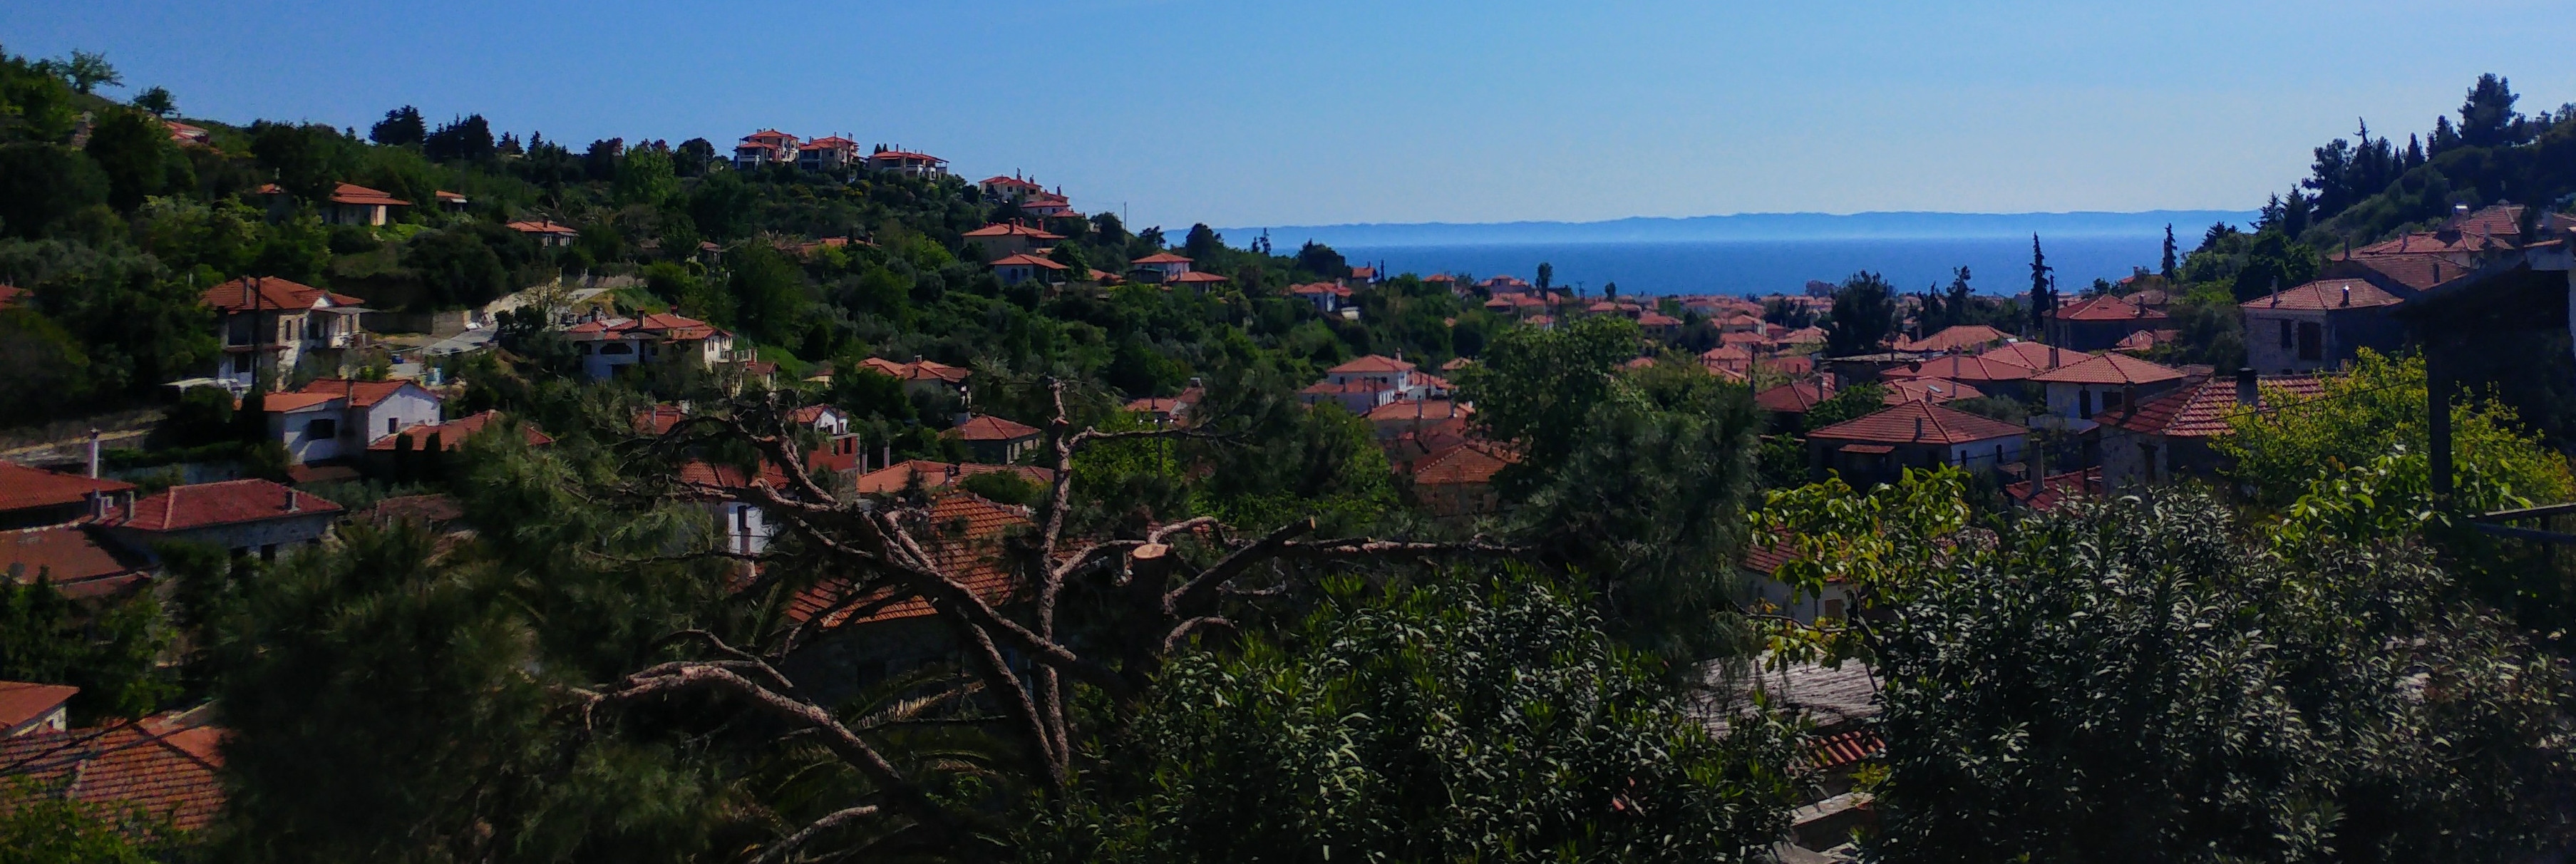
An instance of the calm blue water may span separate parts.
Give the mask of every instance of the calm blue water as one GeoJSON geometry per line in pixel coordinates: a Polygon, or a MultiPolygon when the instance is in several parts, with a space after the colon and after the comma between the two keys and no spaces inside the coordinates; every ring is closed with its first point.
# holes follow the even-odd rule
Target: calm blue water
{"type": "MultiPolygon", "coordinates": [[[[1839,282],[1858,270],[1878,271],[1901,291],[1914,292],[1936,283],[1947,286],[1953,266],[1969,266],[1980,293],[2010,295],[2029,287],[2030,239],[2024,238],[1889,239],[1866,238],[1765,241],[1628,242],[1419,246],[1337,246],[1354,265],[1384,262],[1391,273],[1467,273],[1478,279],[1505,273],[1531,281],[1540,262],[1552,263],[1557,284],[1582,284],[1595,295],[1604,283],[1615,281],[1623,294],[1799,293],[1809,279],[1839,282]]],[[[2072,293],[2098,277],[2114,281],[2131,274],[2133,265],[2154,269],[2160,263],[2162,234],[2041,239],[2062,291],[2072,293]]]]}

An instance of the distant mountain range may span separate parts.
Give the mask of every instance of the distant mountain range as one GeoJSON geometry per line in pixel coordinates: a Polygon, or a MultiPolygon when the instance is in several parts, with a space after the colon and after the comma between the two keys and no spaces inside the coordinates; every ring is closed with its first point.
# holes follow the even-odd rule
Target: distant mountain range
{"type": "Polygon", "coordinates": [[[1438,246],[1551,243],[1724,242],[1856,239],[1965,239],[2041,235],[2043,241],[2051,237],[2131,237],[2160,233],[2169,223],[2186,250],[2197,244],[2199,235],[2213,222],[2250,223],[2259,216],[2255,211],[2162,210],[2137,212],[2013,213],[1869,212],[1850,214],[1800,213],[1759,213],[1688,217],[1638,217],[1592,222],[1531,221],[1498,223],[1373,223],[1328,225],[1219,228],[1229,244],[1240,245],[1267,230],[1274,245],[1285,250],[1311,239],[1337,247],[1438,246]]]}

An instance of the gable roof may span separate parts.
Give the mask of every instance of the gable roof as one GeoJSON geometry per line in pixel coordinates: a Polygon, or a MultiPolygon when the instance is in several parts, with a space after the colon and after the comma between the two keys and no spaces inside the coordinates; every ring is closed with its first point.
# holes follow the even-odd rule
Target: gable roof
{"type": "Polygon", "coordinates": [[[1969,385],[1946,379],[1928,376],[1893,380],[1882,383],[1886,391],[1881,402],[1892,405],[1908,402],[1944,402],[1962,399],[1984,397],[1984,393],[1969,385]]]}
{"type": "Polygon", "coordinates": [[[2051,316],[2058,320],[2075,321],[2160,320],[2168,317],[2162,312],[2145,309],[2114,296],[2106,294],[2090,298],[2054,310],[2051,316]]]}
{"type": "Polygon", "coordinates": [[[968,441],[1013,441],[1034,437],[1040,434],[1040,429],[991,415],[972,415],[966,420],[942,434],[968,441]]]}
{"type": "MultiPolygon", "coordinates": [[[[427,450],[432,435],[436,435],[441,451],[452,451],[461,447],[466,440],[481,431],[501,416],[495,409],[436,424],[417,425],[396,434],[385,436],[369,444],[370,451],[392,451],[397,449],[397,439],[410,439],[415,450],[427,450]]],[[[639,415],[638,419],[655,425],[654,434],[665,433],[678,416],[665,417],[662,406],[639,415]]],[[[553,443],[553,439],[539,430],[532,423],[520,423],[519,427],[524,441],[530,446],[544,446],[553,443]]]]}
{"type": "MultiPolygon", "coordinates": [[[[960,491],[941,496],[929,507],[928,527],[935,534],[923,543],[940,572],[990,603],[1001,606],[1017,598],[1026,581],[1015,576],[1000,558],[1002,539],[1009,531],[1034,524],[1025,512],[960,491]]],[[[801,622],[829,613],[831,617],[821,623],[834,627],[932,615],[936,610],[918,595],[891,601],[892,591],[884,589],[854,596],[853,587],[845,578],[824,581],[796,595],[787,613],[801,622]],[[847,608],[831,611],[845,600],[855,601],[847,608]]]]}
{"type": "Polygon", "coordinates": [[[960,236],[968,238],[1019,236],[1037,240],[1058,240],[1064,237],[1041,230],[1013,223],[993,223],[964,233],[960,236]]]}
{"type": "Polygon", "coordinates": [[[410,202],[395,198],[382,191],[347,183],[338,183],[328,198],[329,202],[342,204],[388,206],[410,206],[410,202]]]}
{"type": "Polygon", "coordinates": [[[1989,325],[1953,325],[1919,340],[1900,342],[1896,348],[1905,351],[1931,351],[1942,352],[1970,350],[2005,341],[2012,336],[1989,325]]]}
{"type": "Polygon", "coordinates": [[[533,221],[514,221],[506,223],[505,227],[511,230],[523,233],[563,236],[577,236],[580,232],[574,227],[544,219],[533,221]]]}
{"type": "Polygon", "coordinates": [[[137,487],[122,481],[48,471],[0,461],[0,512],[23,509],[65,506],[85,502],[90,495],[130,491],[137,487]]]}
{"type": "Polygon", "coordinates": [[[2022,427],[1985,417],[1921,402],[1910,402],[1810,432],[1809,438],[1889,444],[1931,444],[1950,445],[2025,435],[2029,431],[2022,427]]]}
{"type": "Polygon", "coordinates": [[[2316,399],[2324,395],[2324,380],[2311,374],[2259,377],[2255,405],[2247,406],[2238,401],[2234,380],[2214,377],[2191,383],[2119,410],[2105,412],[2094,418],[2099,423],[2131,432],[2180,437],[2212,437],[2232,431],[2227,418],[2253,409],[2282,407],[2273,402],[2275,395],[2286,393],[2292,402],[2316,399]]]}
{"type": "Polygon", "coordinates": [[[79,691],[78,687],[14,681],[0,681],[0,733],[4,733],[56,709],[79,691]]]}
{"type": "MultiPolygon", "coordinates": [[[[85,598],[114,593],[141,580],[152,565],[150,558],[104,540],[81,525],[57,527],[0,532],[0,578],[12,567],[19,568],[19,582],[32,583],[41,575],[66,597],[85,598]]],[[[0,720],[0,728],[10,724],[0,720]]]]}
{"type": "Polygon", "coordinates": [[[137,501],[125,514],[107,521],[110,526],[145,531],[166,532],[339,512],[340,504],[264,479],[246,479],[174,487],[137,501]]]}
{"type": "Polygon", "coordinates": [[[1881,372],[1881,377],[1889,379],[1930,378],[1971,381],[2017,381],[2029,378],[2036,373],[2033,369],[1998,359],[1989,360],[1983,357],[1962,355],[1949,355],[1909,365],[1892,367],[1881,372]]]}
{"type": "Polygon", "coordinates": [[[347,398],[352,407],[371,407],[408,387],[434,402],[440,401],[437,395],[414,382],[405,380],[364,381],[352,379],[320,378],[309,382],[295,393],[347,398]]]}
{"type": "Polygon", "coordinates": [[[1792,414],[1802,414],[1811,409],[1814,405],[1831,397],[1833,391],[1820,382],[1800,381],[1769,388],[1753,395],[1754,400],[1761,409],[1775,413],[1792,414]]]}
{"type": "Polygon", "coordinates": [[[1049,259],[1023,253],[1019,253],[991,262],[991,266],[997,267],[1016,266],[1033,266],[1051,270],[1068,270],[1068,266],[1049,259]]]}
{"type": "Polygon", "coordinates": [[[1051,486],[1054,481],[1054,470],[1041,467],[938,462],[926,460],[910,460],[859,475],[853,482],[855,492],[861,494],[888,494],[900,492],[917,476],[925,489],[936,490],[948,488],[969,477],[992,472],[1010,472],[1018,474],[1023,479],[1043,487],[1051,486]]]}
{"type": "Polygon", "coordinates": [[[1448,448],[1416,463],[1412,482],[1418,486],[1464,485],[1490,483],[1502,469],[1517,462],[1517,458],[1503,448],[1482,441],[1468,441],[1448,448]]]}
{"type": "Polygon", "coordinates": [[[1369,374],[1403,372],[1409,372],[1417,367],[1410,362],[1375,354],[1371,354],[1338,365],[1327,370],[1327,374],[1369,374]]]}
{"type": "Polygon", "coordinates": [[[2045,371],[2085,359],[2088,355],[2083,352],[2066,351],[2057,347],[2030,341],[2008,343],[1978,355],[1979,359],[1996,361],[2025,367],[2034,371],[2045,371]]]}
{"type": "Polygon", "coordinates": [[[2270,309],[2285,309],[2307,311],[2390,306],[2400,304],[2403,300],[2366,280],[2358,279],[2328,279],[2311,282],[2239,304],[2245,311],[2260,311],[2270,309]]]}
{"type": "Polygon", "coordinates": [[[225,730],[209,726],[184,726],[171,719],[157,718],[100,728],[38,731],[0,740],[0,763],[10,775],[34,781],[35,793],[49,798],[92,804],[125,804],[168,819],[173,827],[187,831],[205,827],[224,802],[220,746],[225,730]]]}
{"type": "Polygon", "coordinates": [[[206,290],[200,298],[205,305],[224,311],[309,309],[320,307],[360,306],[364,301],[359,298],[339,294],[277,277],[244,277],[225,282],[206,290]]]}
{"type": "Polygon", "coordinates": [[[1132,260],[1131,264],[1139,265],[1177,263],[1192,263],[1193,259],[1169,252],[1162,252],[1132,260]]]}
{"type": "Polygon", "coordinates": [[[2135,385],[2177,380],[2187,376],[2182,371],[2124,354],[2108,353],[2091,356],[2087,359],[2033,375],[2029,380],[2047,383],[2135,385]]]}

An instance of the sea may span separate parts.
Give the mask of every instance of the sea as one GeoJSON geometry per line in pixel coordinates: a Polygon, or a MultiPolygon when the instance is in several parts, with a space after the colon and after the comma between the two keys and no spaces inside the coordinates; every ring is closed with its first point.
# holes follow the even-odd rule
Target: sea
{"type": "Polygon", "coordinates": [[[1862,271],[1877,273],[1902,292],[1949,284],[1955,268],[1968,267],[1972,287],[1984,294],[2011,295],[2029,288],[2034,234],[2061,290],[2072,292],[2098,278],[2113,281],[2160,265],[2165,227],[2172,224],[2180,248],[2187,253],[2212,222],[2244,223],[2256,215],[2245,211],[2177,211],[1990,214],[1958,213],[1756,214],[1583,222],[1364,224],[1231,229],[1223,233],[1233,243],[1266,233],[1274,248],[1286,253],[1308,239],[1331,245],[1354,265],[1383,265],[1388,273],[1449,274],[1481,278],[1505,274],[1534,281],[1539,263],[1551,264],[1554,282],[1596,294],[1613,282],[1624,295],[1800,293],[1810,281],[1839,283],[1862,271]]]}
{"type": "MultiPolygon", "coordinates": [[[[1507,274],[1534,281],[1539,263],[1550,263],[1555,284],[1580,287],[1597,296],[1606,284],[1615,283],[1621,295],[1740,294],[1801,293],[1809,280],[1839,283],[1861,271],[1876,272],[1903,293],[1949,284],[1955,267],[1969,268],[1972,286],[1981,293],[2007,295],[2025,291],[2030,285],[2031,242],[2027,237],[1912,239],[1855,238],[1739,241],[1606,242],[1336,247],[1353,265],[1384,265],[1387,273],[1458,273],[1476,278],[1507,274]]],[[[2099,278],[2115,281],[2133,273],[2133,267],[2156,268],[2160,265],[2162,234],[2142,237],[2085,237],[2042,242],[2042,251],[2062,291],[2071,292],[2099,278]]]]}

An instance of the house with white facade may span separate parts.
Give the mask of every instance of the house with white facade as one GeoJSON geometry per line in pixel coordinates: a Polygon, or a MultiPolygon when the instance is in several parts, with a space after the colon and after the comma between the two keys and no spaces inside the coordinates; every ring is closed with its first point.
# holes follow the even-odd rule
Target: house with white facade
{"type": "Polygon", "coordinates": [[[797,158],[799,142],[796,136],[773,129],[765,129],[741,138],[734,151],[734,167],[741,169],[754,169],[765,165],[792,162],[797,158]]]}
{"type": "Polygon", "coordinates": [[[650,362],[693,362],[706,369],[729,358],[733,347],[733,335],[705,322],[670,313],[654,313],[635,318],[605,318],[576,324],[564,333],[579,349],[585,373],[594,379],[607,379],[623,368],[650,362]]]}
{"type": "Polygon", "coordinates": [[[2096,414],[2121,410],[2139,400],[2150,399],[2184,383],[2191,376],[2182,371],[2116,352],[2102,354],[2033,375],[2028,380],[2045,388],[2048,413],[2031,418],[2031,425],[2083,432],[2094,428],[2096,414]]]}
{"type": "Polygon", "coordinates": [[[363,381],[336,379],[318,379],[295,391],[266,394],[259,405],[265,417],[268,437],[285,447],[291,465],[353,460],[364,455],[370,443],[418,426],[442,422],[440,398],[413,381],[363,381]]]}
{"type": "Polygon", "coordinates": [[[1330,401],[1341,405],[1355,415],[1366,416],[1379,406],[1401,400],[1427,398],[1430,394],[1428,383],[1411,362],[1379,355],[1368,355],[1329,369],[1325,379],[1300,391],[1300,400],[1309,406],[1330,401]]]}
{"type": "Polygon", "coordinates": [[[946,175],[947,160],[921,153],[886,148],[880,145],[879,149],[868,157],[867,165],[870,169],[922,177],[946,175]]]}
{"type": "Polygon", "coordinates": [[[842,136],[827,136],[806,142],[796,147],[796,163],[800,169],[811,171],[835,171],[857,164],[859,157],[858,143],[842,136]]]}

